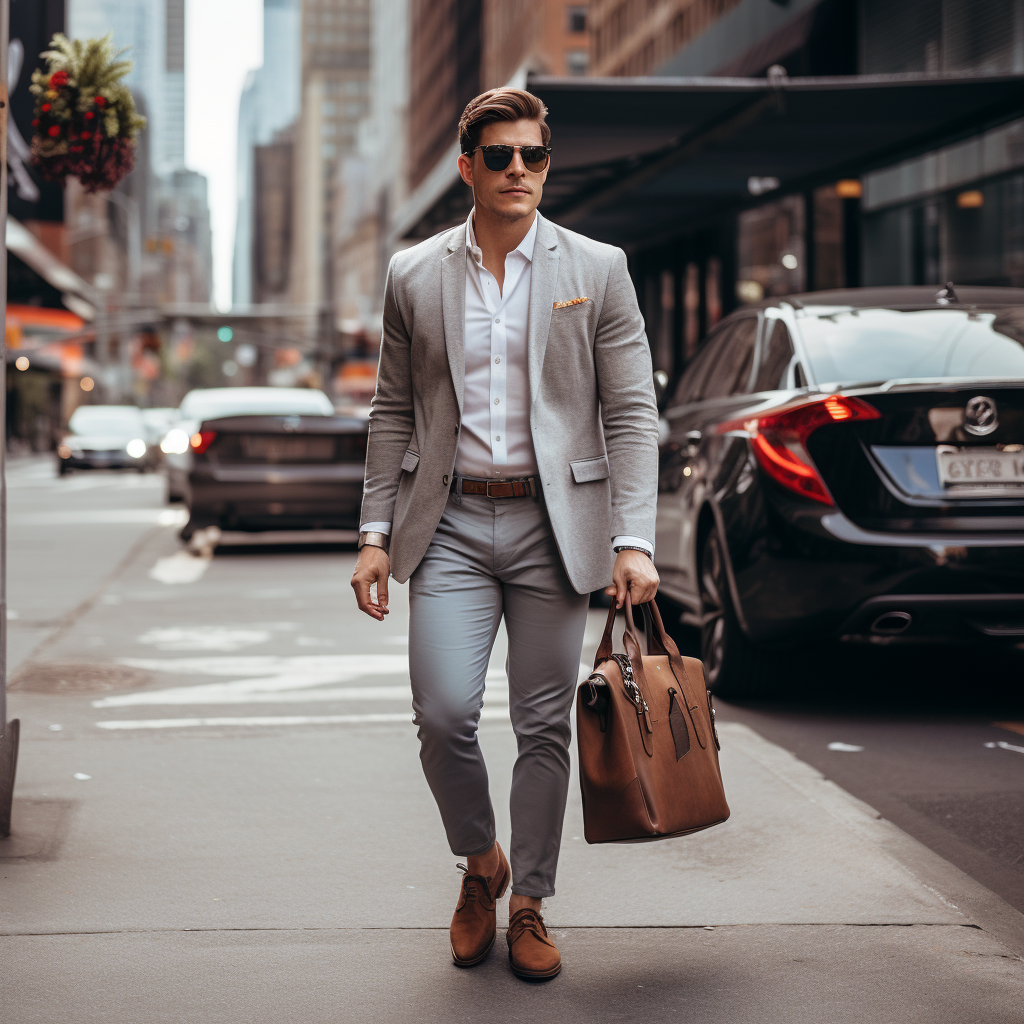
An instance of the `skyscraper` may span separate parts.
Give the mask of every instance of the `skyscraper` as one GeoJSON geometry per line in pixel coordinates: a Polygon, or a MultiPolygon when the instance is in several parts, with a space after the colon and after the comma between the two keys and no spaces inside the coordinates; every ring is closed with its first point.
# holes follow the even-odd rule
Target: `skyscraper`
{"type": "Polygon", "coordinates": [[[233,305],[246,305],[252,302],[252,281],[254,226],[254,152],[256,147],[268,144],[278,130],[294,122],[299,112],[300,76],[300,31],[301,17],[299,0],[264,0],[264,64],[249,74],[240,100],[237,153],[238,201],[233,269],[233,305]]]}

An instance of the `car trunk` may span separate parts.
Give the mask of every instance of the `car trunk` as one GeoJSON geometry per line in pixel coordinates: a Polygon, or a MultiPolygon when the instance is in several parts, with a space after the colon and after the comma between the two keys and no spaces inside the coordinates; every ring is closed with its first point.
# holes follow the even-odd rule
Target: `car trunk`
{"type": "Polygon", "coordinates": [[[240,416],[206,421],[200,427],[200,433],[213,432],[213,437],[197,457],[217,465],[236,466],[318,465],[361,462],[365,460],[367,431],[365,422],[347,417],[309,416],[240,416]]]}
{"type": "Polygon", "coordinates": [[[842,513],[866,529],[957,532],[1024,530],[1024,387],[1014,384],[952,383],[901,385],[877,391],[851,391],[879,411],[879,419],[825,425],[808,437],[807,448],[842,513]]]}

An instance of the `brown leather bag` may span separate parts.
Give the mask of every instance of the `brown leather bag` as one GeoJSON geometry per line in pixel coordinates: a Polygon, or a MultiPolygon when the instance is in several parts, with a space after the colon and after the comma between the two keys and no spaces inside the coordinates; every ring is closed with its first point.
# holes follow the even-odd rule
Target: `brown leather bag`
{"type": "Polygon", "coordinates": [[[706,689],[701,661],[681,656],[674,641],[667,634],[655,603],[643,607],[647,634],[647,654],[642,656],[628,595],[624,608],[627,625],[623,636],[626,655],[613,655],[612,634],[616,611],[613,604],[596,658],[594,673],[579,686],[577,696],[577,735],[586,842],[590,843],[647,841],[691,833],[724,822],[729,816],[718,760],[719,744],[710,692],[706,689]]]}

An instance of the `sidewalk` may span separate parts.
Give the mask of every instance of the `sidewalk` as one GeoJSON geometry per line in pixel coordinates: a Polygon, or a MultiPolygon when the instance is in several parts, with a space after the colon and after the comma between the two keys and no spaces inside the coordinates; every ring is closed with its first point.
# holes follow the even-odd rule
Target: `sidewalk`
{"type": "MultiPolygon", "coordinates": [[[[358,709],[358,703],[95,707],[96,694],[14,692],[10,711],[24,722],[16,805],[17,835],[0,844],[0,1020],[5,1024],[222,1024],[562,1022],[693,1021],[702,1024],[1020,1024],[1024,1002],[1024,917],[789,754],[738,723],[721,722],[722,765],[733,814],[729,823],[690,837],[642,845],[589,847],[584,842],[578,784],[571,784],[557,892],[544,911],[566,963],[562,976],[541,986],[520,982],[509,972],[502,933],[488,961],[469,972],[451,966],[446,933],[460,881],[422,774],[412,724],[252,725],[251,716],[358,709]],[[98,719],[194,715],[250,715],[248,726],[106,731],[98,719]]],[[[351,557],[217,557],[201,581],[175,588],[147,576],[154,561],[179,547],[170,532],[156,532],[44,656],[56,664],[156,654],[139,639],[157,625],[175,635],[181,624],[260,624],[268,631],[281,616],[302,624],[236,654],[243,664],[253,651],[285,659],[335,635],[345,656],[366,652],[404,654],[406,587],[394,587],[390,621],[370,632],[345,594],[351,557]]],[[[481,729],[502,840],[508,840],[507,795],[516,748],[509,722],[487,718],[481,729]]],[[[147,689],[208,683],[159,672],[147,689]]],[[[605,616],[594,612],[585,649],[593,652],[605,616]]],[[[207,651],[210,663],[237,657],[219,646],[207,651]]],[[[171,643],[166,658],[196,657],[171,643]]],[[[505,654],[499,641],[491,665],[499,670],[505,654]]],[[[497,715],[503,703],[496,685],[490,710],[497,715]]],[[[380,707],[408,713],[405,699],[380,707]]]]}
{"type": "MultiPolygon", "coordinates": [[[[1020,1022],[1024,988],[1024,963],[897,859],[917,846],[812,770],[743,726],[722,724],[723,765],[734,816],[726,825],[689,839],[629,847],[586,847],[576,789],[567,819],[558,893],[546,913],[567,964],[562,977],[544,987],[519,983],[508,973],[501,936],[485,966],[461,972],[448,963],[446,928],[458,883],[408,742],[397,764],[378,732],[247,738],[217,776],[195,777],[183,742],[132,743],[133,773],[116,780],[124,744],[96,741],[89,762],[97,780],[114,777],[78,808],[59,857],[37,846],[38,859],[6,863],[0,978],[5,1022],[315,1021],[574,1021],[653,1020],[837,1022],[1020,1022]],[[306,786],[282,778],[282,758],[301,768],[306,786]],[[133,804],[133,828],[117,828],[126,800],[133,804]]],[[[510,772],[514,746],[507,728],[491,725],[484,736],[497,788],[510,772]]],[[[58,792],[84,755],[55,746],[45,773],[31,788],[58,792]]]]}

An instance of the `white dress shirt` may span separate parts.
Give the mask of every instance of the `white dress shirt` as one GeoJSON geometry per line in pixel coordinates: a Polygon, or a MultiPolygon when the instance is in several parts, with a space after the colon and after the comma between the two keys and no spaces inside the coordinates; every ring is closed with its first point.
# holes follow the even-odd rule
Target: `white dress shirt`
{"type": "MultiPolygon", "coordinates": [[[[539,213],[520,245],[506,255],[503,288],[483,265],[482,252],[475,240],[474,212],[470,213],[466,226],[466,274],[464,340],[465,359],[463,412],[455,466],[456,475],[480,479],[534,476],[538,473],[529,420],[530,406],[527,339],[532,265],[539,213]]],[[[611,544],[639,547],[653,555],[653,547],[641,538],[616,536],[611,544]]],[[[360,530],[390,533],[391,522],[374,522],[361,525],[360,530]]]]}

